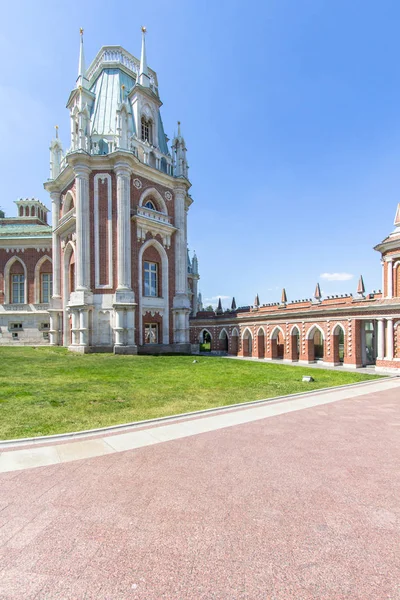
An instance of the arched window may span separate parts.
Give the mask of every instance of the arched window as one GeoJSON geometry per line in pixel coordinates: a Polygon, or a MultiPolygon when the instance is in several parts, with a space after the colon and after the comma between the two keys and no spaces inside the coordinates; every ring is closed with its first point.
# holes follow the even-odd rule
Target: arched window
{"type": "Polygon", "coordinates": [[[142,116],[141,123],[141,139],[144,141],[148,141],[151,145],[152,143],[152,121],[144,116],[142,116]]]}
{"type": "Polygon", "coordinates": [[[149,200],[145,203],[144,207],[155,211],[157,210],[154,204],[151,200],[149,200]]]}

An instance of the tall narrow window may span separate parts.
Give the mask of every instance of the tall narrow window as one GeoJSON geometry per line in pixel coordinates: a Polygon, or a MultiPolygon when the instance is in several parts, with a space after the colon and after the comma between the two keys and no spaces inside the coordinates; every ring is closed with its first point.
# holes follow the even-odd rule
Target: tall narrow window
{"type": "Polygon", "coordinates": [[[141,139],[144,141],[148,141],[151,145],[152,141],[152,123],[150,119],[148,120],[144,117],[142,117],[141,122],[141,139]]]}
{"type": "Polygon", "coordinates": [[[11,276],[12,290],[12,304],[24,304],[25,279],[25,276],[21,274],[16,274],[11,276]]]}
{"type": "Polygon", "coordinates": [[[49,303],[52,296],[52,274],[50,273],[43,273],[41,276],[41,302],[44,303],[49,303]]]}
{"type": "Polygon", "coordinates": [[[158,324],[156,323],[145,323],[145,344],[157,344],[158,342],[158,324]]]}
{"type": "Polygon", "coordinates": [[[144,261],[144,296],[158,297],[158,267],[157,263],[155,263],[144,261]]]}

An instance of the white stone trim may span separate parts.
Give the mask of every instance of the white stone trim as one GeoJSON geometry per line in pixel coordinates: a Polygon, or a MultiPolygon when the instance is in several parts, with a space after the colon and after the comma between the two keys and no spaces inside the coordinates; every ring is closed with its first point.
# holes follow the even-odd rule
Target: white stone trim
{"type": "Polygon", "coordinates": [[[236,336],[234,337],[239,337],[239,331],[237,327],[232,328],[231,337],[236,336]]]}
{"type": "Polygon", "coordinates": [[[248,339],[248,337],[245,338],[246,331],[247,332],[248,332],[250,336],[250,337],[253,341],[253,336],[251,331],[249,327],[246,327],[243,332],[241,338],[243,339],[241,340],[248,339]]]}
{"type": "Polygon", "coordinates": [[[139,300],[139,344],[143,345],[143,330],[142,307],[148,308],[148,312],[154,311],[159,312],[163,309],[163,330],[162,334],[163,344],[169,344],[169,267],[169,263],[167,254],[163,246],[156,239],[151,239],[144,243],[139,250],[138,261],[138,278],[139,300]],[[162,267],[162,297],[152,299],[143,296],[143,255],[146,249],[151,246],[154,246],[160,255],[162,267]],[[161,306],[161,301],[163,301],[161,306]]]}
{"type": "Polygon", "coordinates": [[[283,330],[280,326],[275,326],[273,330],[270,335],[270,340],[275,339],[278,337],[275,335],[278,329],[282,334],[284,341],[285,339],[285,334],[283,330]]]}
{"type": "Polygon", "coordinates": [[[257,334],[255,335],[259,336],[260,335],[260,331],[261,329],[265,338],[266,336],[266,332],[264,328],[264,326],[260,326],[257,331],[257,334]]]}
{"type": "Polygon", "coordinates": [[[27,300],[28,298],[28,286],[27,269],[25,264],[22,259],[17,256],[12,256],[7,262],[4,269],[4,285],[5,303],[10,305],[11,293],[10,278],[10,274],[11,268],[14,262],[19,262],[22,264],[24,272],[24,304],[28,304],[27,300]]]}
{"type": "Polygon", "coordinates": [[[139,206],[141,207],[149,196],[154,196],[156,200],[159,204],[161,208],[160,212],[168,216],[168,212],[167,207],[163,198],[159,192],[153,187],[150,188],[146,188],[142,194],[139,200],[139,206]]]}
{"type": "Polygon", "coordinates": [[[112,179],[110,174],[104,174],[100,173],[95,175],[94,180],[94,253],[95,275],[95,289],[113,289],[113,255],[112,251],[113,247],[112,230],[112,179]],[[103,182],[107,180],[107,192],[108,196],[107,201],[107,238],[108,260],[108,282],[105,284],[100,284],[100,249],[99,226],[99,180],[103,182]]]}
{"type": "Polygon", "coordinates": [[[341,322],[336,322],[332,330],[331,331],[331,336],[335,335],[339,335],[339,333],[335,330],[339,327],[341,327],[344,335],[346,335],[346,330],[344,326],[341,322]]]}
{"type": "Polygon", "coordinates": [[[310,335],[311,333],[314,329],[318,329],[321,333],[323,340],[325,341],[326,336],[324,332],[320,326],[316,324],[313,324],[308,330],[305,336],[305,339],[310,340],[312,336],[310,335]]]}
{"type": "Polygon", "coordinates": [[[65,216],[71,209],[76,207],[76,201],[75,196],[72,190],[68,190],[63,201],[62,210],[62,214],[61,218],[65,216]],[[72,200],[72,205],[71,203],[72,200]]]}
{"type": "Polygon", "coordinates": [[[227,331],[225,327],[223,327],[220,332],[219,335],[219,340],[223,339],[222,338],[222,334],[224,331],[226,336],[229,340],[229,336],[227,331]]]}
{"type": "Polygon", "coordinates": [[[296,335],[293,332],[294,329],[297,329],[299,337],[301,336],[301,332],[299,326],[296,324],[294,324],[291,329],[289,333],[290,336],[296,335]]]}
{"type": "MultiPolygon", "coordinates": [[[[52,266],[53,264],[51,257],[47,255],[45,255],[37,262],[35,266],[34,277],[34,301],[37,305],[41,302],[40,298],[41,294],[41,290],[40,271],[42,264],[48,260],[52,266]]],[[[53,268],[52,271],[53,273],[53,268]]]]}
{"type": "Polygon", "coordinates": [[[211,341],[213,338],[213,337],[209,329],[205,328],[203,328],[200,330],[199,337],[199,343],[203,343],[202,342],[203,333],[206,332],[210,335],[211,341]]]}

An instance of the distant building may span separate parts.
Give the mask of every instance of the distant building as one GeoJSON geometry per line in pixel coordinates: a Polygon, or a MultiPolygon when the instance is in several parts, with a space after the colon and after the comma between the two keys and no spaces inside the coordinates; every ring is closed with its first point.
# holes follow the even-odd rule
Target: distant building
{"type": "Polygon", "coordinates": [[[261,305],[257,294],[253,307],[236,308],[234,301],[231,310],[222,310],[221,302],[215,312],[199,312],[191,321],[191,341],[193,350],[202,349],[203,345],[212,351],[241,356],[308,364],[318,361],[330,365],[346,365],[354,368],[372,365],[391,371],[398,371],[400,367],[400,203],[396,214],[394,231],[374,248],[382,255],[382,291],[365,294],[364,278],[360,277],[356,295],[332,296],[322,299],[318,283],[313,298],[288,302],[286,290],[282,291],[281,302],[261,305]]]}

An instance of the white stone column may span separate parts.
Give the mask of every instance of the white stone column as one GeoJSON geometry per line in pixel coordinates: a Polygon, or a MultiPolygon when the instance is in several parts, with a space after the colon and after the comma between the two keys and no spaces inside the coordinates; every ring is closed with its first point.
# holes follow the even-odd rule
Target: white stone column
{"type": "Polygon", "coordinates": [[[389,360],[393,360],[394,339],[393,338],[394,331],[393,324],[393,318],[388,318],[387,320],[386,337],[386,359],[389,360]]]}
{"type": "Polygon", "coordinates": [[[89,177],[90,169],[84,165],[75,166],[76,186],[76,275],[77,291],[88,291],[90,288],[90,229],[89,206],[89,177]]]}
{"type": "Polygon", "coordinates": [[[186,218],[186,209],[185,205],[186,191],[184,187],[175,189],[175,226],[177,230],[175,233],[175,294],[178,295],[182,294],[187,295],[187,241],[186,218]]]}
{"type": "Polygon", "coordinates": [[[131,171],[128,165],[123,163],[117,163],[115,170],[117,178],[117,229],[118,249],[117,264],[118,290],[131,290],[131,246],[130,191],[130,181],[131,171]]]}
{"type": "Polygon", "coordinates": [[[82,308],[79,312],[79,322],[80,320],[79,327],[79,342],[81,346],[87,346],[88,344],[88,311],[82,308]]]}
{"type": "Polygon", "coordinates": [[[79,341],[79,318],[78,311],[76,310],[72,310],[71,313],[72,324],[71,328],[72,338],[72,345],[78,345],[79,341]]]}
{"type": "Polygon", "coordinates": [[[189,343],[189,315],[191,308],[187,290],[188,286],[187,281],[187,219],[186,196],[186,190],[184,186],[175,188],[175,226],[177,229],[175,233],[175,294],[173,303],[174,323],[174,343],[189,343]]]}
{"type": "Polygon", "coordinates": [[[115,334],[115,346],[124,346],[124,309],[116,309],[115,312],[115,330],[114,328],[115,334]]]}
{"type": "Polygon", "coordinates": [[[387,260],[387,298],[392,298],[393,296],[393,259],[389,257],[389,258],[385,259],[387,260]]]}
{"type": "Polygon", "coordinates": [[[126,315],[126,319],[127,341],[127,346],[134,346],[135,344],[135,311],[133,310],[127,310],[126,315]]]}
{"type": "Polygon", "coordinates": [[[381,260],[382,274],[382,288],[381,286],[382,298],[386,297],[385,296],[385,262],[382,258],[381,260]]]}
{"type": "Polygon", "coordinates": [[[50,195],[52,203],[52,248],[53,292],[52,298],[61,298],[61,248],[59,235],[55,233],[55,229],[57,228],[59,223],[60,201],[60,194],[57,192],[51,192],[50,195]]]}
{"type": "Polygon", "coordinates": [[[377,359],[382,360],[384,359],[385,353],[385,335],[384,322],[383,318],[379,318],[378,321],[377,337],[378,353],[377,359]]]}
{"type": "Polygon", "coordinates": [[[59,313],[55,311],[50,311],[49,316],[50,314],[50,330],[49,334],[50,340],[50,345],[54,346],[58,345],[59,320],[59,313]]]}

